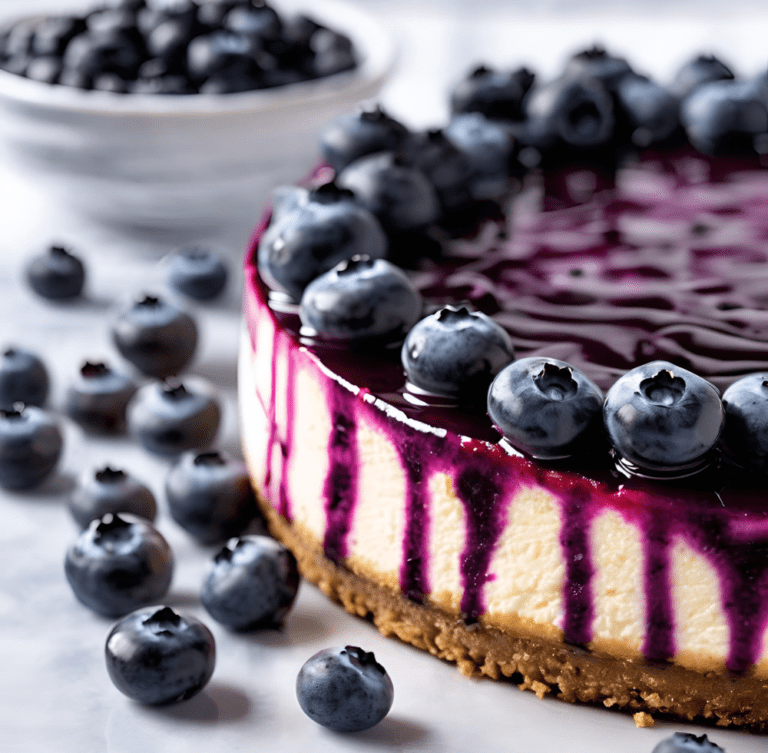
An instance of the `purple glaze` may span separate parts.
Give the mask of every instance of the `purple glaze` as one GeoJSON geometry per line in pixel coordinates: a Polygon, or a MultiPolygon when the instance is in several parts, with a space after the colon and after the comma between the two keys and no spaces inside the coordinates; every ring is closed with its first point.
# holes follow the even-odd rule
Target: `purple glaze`
{"type": "MultiPolygon", "coordinates": [[[[618,173],[614,188],[603,175],[592,176],[596,190],[589,198],[573,197],[572,186],[583,191],[585,176],[548,175],[544,197],[535,177],[518,198],[504,237],[481,232],[471,243],[455,242],[438,266],[428,263],[413,276],[429,306],[469,300],[508,328],[519,356],[547,355],[574,363],[605,390],[622,372],[651,359],[666,359],[697,372],[723,389],[742,374],[768,367],[768,173],[749,163],[717,161],[683,150],[675,154],[647,155],[618,173]]],[[[565,563],[563,638],[574,644],[589,644],[594,616],[593,566],[589,540],[591,522],[602,510],[615,509],[641,532],[645,555],[644,592],[647,614],[643,652],[649,660],[663,661],[675,655],[670,554],[678,536],[708,561],[718,574],[730,631],[728,667],[735,674],[746,672],[759,656],[768,617],[768,507],[764,488],[750,489],[732,468],[713,468],[691,480],[671,484],[624,478],[605,464],[587,468],[549,466],[506,454],[496,443],[499,437],[486,415],[431,400],[421,403],[408,393],[397,353],[354,354],[300,337],[296,314],[271,310],[272,319],[289,335],[281,344],[290,365],[299,356],[320,359],[329,370],[422,422],[448,429],[444,439],[389,418],[338,384],[329,396],[334,428],[329,441],[329,470],[325,488],[327,522],[324,551],[334,562],[346,557],[358,482],[353,436],[362,410],[385,431],[398,449],[406,477],[406,526],[400,575],[401,591],[417,602],[429,594],[427,485],[434,471],[449,472],[466,513],[466,546],[461,558],[462,612],[470,623],[485,612],[484,585],[494,576],[488,569],[515,490],[525,485],[545,487],[561,505],[561,540],[565,563]]],[[[249,325],[267,308],[267,297],[251,259],[260,234],[257,230],[248,259],[245,309],[249,325]]],[[[289,415],[282,446],[284,471],[291,454],[293,417],[289,415]]],[[[271,417],[269,447],[276,441],[274,380],[267,415],[271,417]]],[[[290,510],[283,482],[276,502],[284,515],[290,510]]],[[[289,377],[287,400],[292,406],[294,385],[289,377]]]]}

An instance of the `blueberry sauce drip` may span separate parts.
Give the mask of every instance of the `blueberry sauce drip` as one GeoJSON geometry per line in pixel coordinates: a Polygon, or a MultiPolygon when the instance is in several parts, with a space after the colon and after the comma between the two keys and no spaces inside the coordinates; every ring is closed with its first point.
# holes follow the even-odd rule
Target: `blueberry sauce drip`
{"type": "Polygon", "coordinates": [[[354,407],[344,394],[347,390],[338,383],[334,383],[330,398],[330,403],[333,428],[329,444],[329,468],[324,487],[327,523],[324,540],[324,553],[331,561],[338,563],[348,555],[346,538],[349,532],[357,496],[357,487],[358,465],[356,423],[353,411],[354,407]]]}
{"type": "Polygon", "coordinates": [[[650,516],[645,531],[644,547],[645,559],[644,585],[646,609],[648,615],[643,654],[648,660],[661,662],[669,659],[675,654],[674,637],[674,621],[671,592],[672,586],[669,557],[670,541],[668,528],[663,516],[650,516]]]}

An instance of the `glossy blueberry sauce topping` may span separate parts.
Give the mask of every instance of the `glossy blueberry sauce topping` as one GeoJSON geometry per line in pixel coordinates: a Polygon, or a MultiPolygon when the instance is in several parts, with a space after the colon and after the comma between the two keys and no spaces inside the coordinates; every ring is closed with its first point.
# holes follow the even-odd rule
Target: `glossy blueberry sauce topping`
{"type": "MultiPolygon", "coordinates": [[[[586,168],[529,177],[503,228],[488,222],[473,237],[452,243],[439,262],[427,261],[412,276],[429,309],[468,301],[506,327],[518,356],[549,356],[571,363],[606,391],[625,371],[651,360],[669,360],[709,380],[723,390],[743,374],[768,369],[768,172],[754,162],[708,158],[683,149],[674,153],[647,153],[611,177],[586,168]]],[[[341,379],[360,388],[358,394],[329,379],[328,403],[333,419],[327,482],[325,552],[334,562],[344,559],[356,501],[359,463],[353,439],[362,417],[380,427],[397,449],[406,481],[405,524],[399,586],[404,594],[419,603],[430,593],[427,488],[433,473],[448,472],[466,513],[465,550],[461,557],[462,615],[469,624],[486,612],[484,585],[492,578],[491,559],[517,490],[541,485],[559,502],[561,522],[560,545],[566,565],[562,625],[565,641],[581,645],[591,641],[595,614],[594,554],[590,545],[590,524],[601,511],[612,509],[641,532],[644,551],[645,634],[643,652],[650,661],[665,661],[676,654],[671,561],[673,544],[681,539],[709,562],[718,576],[730,637],[727,667],[736,674],[748,671],[760,654],[768,616],[768,507],[765,484],[722,460],[690,478],[669,482],[623,476],[606,457],[578,461],[581,467],[538,462],[509,453],[485,413],[409,391],[396,349],[364,354],[302,338],[297,313],[273,304],[269,313],[276,325],[273,360],[288,363],[286,427],[276,427],[274,364],[270,405],[263,406],[272,424],[266,486],[277,511],[292,519],[283,473],[274,466],[274,457],[290,458],[293,440],[292,393],[297,359],[308,354],[341,379]],[[373,403],[378,400],[426,426],[391,419],[373,403]],[[270,477],[280,473],[280,489],[272,490],[270,477]]],[[[247,261],[246,315],[253,348],[258,348],[255,322],[270,305],[270,293],[259,279],[251,251],[247,261]]]]}

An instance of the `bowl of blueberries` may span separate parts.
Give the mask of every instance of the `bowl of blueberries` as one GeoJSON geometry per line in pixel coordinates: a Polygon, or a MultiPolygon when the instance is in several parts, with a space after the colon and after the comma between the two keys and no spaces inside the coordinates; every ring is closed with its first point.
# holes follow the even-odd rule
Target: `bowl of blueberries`
{"type": "Polygon", "coordinates": [[[68,0],[65,11],[54,3],[52,12],[23,18],[0,18],[0,156],[53,198],[89,218],[135,229],[214,230],[240,222],[248,228],[273,187],[309,170],[314,160],[316,131],[361,100],[375,96],[389,77],[395,58],[393,41],[369,15],[343,0],[249,0],[111,0],[110,4],[93,7],[94,0],[68,0]]]}

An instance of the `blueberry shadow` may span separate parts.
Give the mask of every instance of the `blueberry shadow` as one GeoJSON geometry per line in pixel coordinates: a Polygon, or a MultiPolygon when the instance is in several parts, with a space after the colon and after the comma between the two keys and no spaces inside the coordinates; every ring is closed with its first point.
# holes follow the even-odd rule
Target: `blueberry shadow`
{"type": "Polygon", "coordinates": [[[30,489],[20,490],[6,490],[9,494],[26,503],[33,502],[49,503],[54,502],[60,502],[62,497],[70,495],[77,486],[78,480],[74,474],[67,472],[57,472],[45,479],[41,484],[30,489]]]}
{"type": "Polygon", "coordinates": [[[183,591],[178,591],[178,592],[171,590],[166,596],[163,603],[174,608],[184,608],[199,607],[201,604],[199,593],[183,591]]]}
{"type": "Polygon", "coordinates": [[[205,689],[189,700],[174,704],[158,706],[140,706],[146,713],[165,717],[188,723],[206,725],[220,723],[232,723],[244,718],[251,713],[251,702],[248,696],[239,689],[233,686],[218,682],[211,682],[205,689]]]}
{"type": "Polygon", "coordinates": [[[355,743],[363,747],[367,746],[378,747],[390,747],[394,749],[421,747],[431,735],[430,729],[409,719],[398,718],[397,716],[389,716],[373,728],[354,734],[355,743]]]}
{"type": "Polygon", "coordinates": [[[236,359],[206,359],[205,361],[199,362],[195,365],[195,372],[196,374],[215,384],[220,388],[235,388],[237,385],[237,366],[236,359]]]}
{"type": "Polygon", "coordinates": [[[262,646],[271,647],[278,647],[302,645],[314,643],[329,633],[326,621],[312,615],[296,613],[289,613],[282,627],[257,630],[247,634],[249,640],[262,646]]]}

